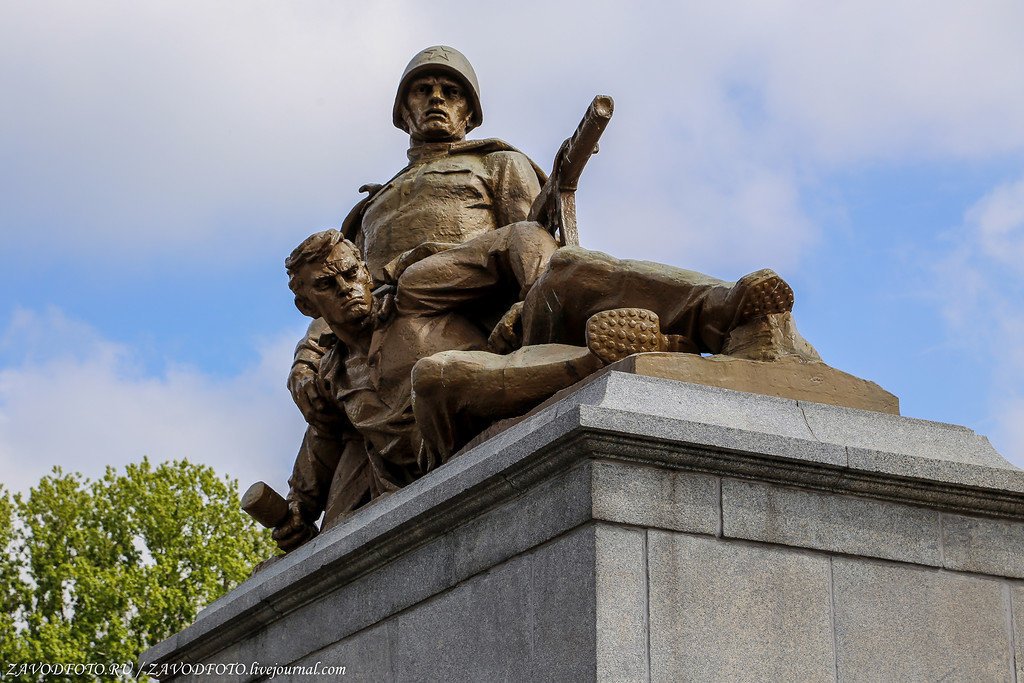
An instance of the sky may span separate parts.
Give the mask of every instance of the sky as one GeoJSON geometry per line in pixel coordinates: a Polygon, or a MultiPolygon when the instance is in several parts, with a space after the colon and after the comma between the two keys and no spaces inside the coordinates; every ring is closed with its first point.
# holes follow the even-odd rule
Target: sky
{"type": "Polygon", "coordinates": [[[1024,466],[1024,27],[1024,4],[1017,0],[902,0],[627,3],[302,2],[0,1],[0,483],[24,491],[55,465],[92,476],[140,459],[189,458],[247,483],[263,479],[283,491],[304,425],[284,386],[293,347],[307,324],[292,303],[282,260],[307,234],[340,224],[364,183],[385,181],[404,165],[408,138],[390,124],[395,87],[407,60],[427,45],[450,44],[468,55],[480,79],[485,124],[470,136],[507,139],[546,168],[596,93],[613,95],[617,109],[576,196],[582,245],[623,257],[656,260],[733,280],[750,271],[772,266],[795,287],[797,326],[831,366],[874,381],[900,397],[903,415],[969,426],[987,437],[1008,460],[1024,466]]]}

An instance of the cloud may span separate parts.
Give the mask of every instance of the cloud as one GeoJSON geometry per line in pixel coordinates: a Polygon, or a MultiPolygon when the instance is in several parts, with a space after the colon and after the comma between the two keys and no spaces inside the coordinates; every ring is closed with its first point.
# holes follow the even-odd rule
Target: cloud
{"type": "Polygon", "coordinates": [[[4,472],[4,484],[15,490],[25,490],[55,465],[95,477],[108,465],[119,467],[147,456],[157,461],[184,458],[212,466],[219,473],[238,478],[242,487],[260,478],[280,489],[284,487],[304,425],[284,386],[294,343],[300,331],[292,330],[259,343],[260,361],[235,377],[215,378],[186,367],[173,367],[160,376],[143,375],[132,349],[106,339],[81,322],[67,319],[58,309],[44,312],[19,310],[0,338],[0,349],[25,348],[20,361],[0,369],[0,471],[4,472]]]}
{"type": "Polygon", "coordinates": [[[966,210],[962,224],[952,236],[954,246],[933,265],[935,301],[945,317],[952,340],[964,353],[985,355],[990,369],[988,404],[993,426],[992,441],[1003,454],[1020,466],[1024,466],[1024,323],[1024,270],[1021,259],[1024,255],[1024,177],[996,186],[966,210]]]}
{"type": "Polygon", "coordinates": [[[31,247],[56,234],[88,254],[152,256],[168,251],[199,259],[214,245],[231,244],[233,253],[259,253],[261,236],[302,231],[304,221],[335,220],[358,185],[351,180],[371,164],[370,151],[387,146],[388,126],[363,124],[383,118],[392,84],[383,82],[364,64],[403,58],[391,56],[404,33],[393,8],[317,3],[294,7],[270,3],[206,3],[188,8],[177,3],[110,2],[101,6],[49,2],[0,7],[0,86],[9,94],[0,113],[4,156],[1,218],[4,224],[37,228],[0,232],[0,246],[31,247]]]}
{"type": "Polygon", "coordinates": [[[968,227],[982,252],[986,257],[1007,267],[1018,275],[1024,275],[1024,178],[998,186],[969,209],[966,216],[968,227]]]}
{"type": "Polygon", "coordinates": [[[111,260],[127,253],[142,261],[171,253],[194,259],[220,258],[222,244],[239,260],[341,219],[362,183],[387,179],[403,162],[404,138],[390,127],[390,106],[398,75],[410,55],[430,42],[452,43],[470,55],[481,78],[486,112],[482,135],[499,135],[525,147],[545,167],[593,94],[609,91],[620,105],[596,169],[585,174],[580,209],[597,248],[620,247],[625,205],[647,218],[650,239],[667,239],[670,259],[740,270],[771,262],[795,264],[814,246],[819,233],[803,208],[815,177],[830,167],[918,155],[968,157],[1018,150],[1024,146],[1024,45],[1014,29],[1024,21],[1024,7],[1012,0],[975,4],[902,2],[819,3],[790,0],[731,7],[702,3],[639,8],[623,3],[515,3],[486,10],[455,2],[289,3],[56,2],[6,3],[0,9],[0,89],[9,94],[0,113],[4,166],[0,173],[0,221],[15,228],[0,233],[0,247],[28,250],[57,234],[82,252],[111,260]]]}
{"type": "MultiPolygon", "coordinates": [[[[231,260],[250,263],[279,258],[305,234],[339,222],[364,182],[385,181],[404,163],[405,138],[390,126],[390,108],[398,76],[411,54],[430,43],[451,43],[469,55],[481,79],[486,122],[479,135],[507,138],[546,167],[593,95],[604,91],[616,97],[617,113],[581,182],[578,203],[583,244],[626,257],[655,259],[730,278],[767,264],[789,276],[831,237],[815,216],[844,214],[837,192],[819,192],[831,173],[943,160],[959,162],[1002,160],[1024,151],[1024,6],[1016,0],[817,3],[805,0],[726,5],[710,3],[520,2],[472,8],[461,2],[355,4],[331,2],[66,2],[0,3],[0,92],[0,253],[19,265],[75,259],[83,278],[168,262],[176,277],[231,260]]],[[[84,433],[97,433],[118,458],[133,458],[164,437],[173,451],[200,447],[139,407],[146,401],[169,401],[159,410],[200,425],[225,459],[235,434],[259,453],[270,450],[245,430],[269,438],[270,417],[243,428],[245,405],[264,416],[292,411],[280,387],[284,369],[268,372],[264,386],[255,368],[226,382],[180,366],[154,378],[142,372],[137,353],[67,320],[62,334],[29,338],[58,324],[52,315],[35,313],[32,323],[3,333],[39,350],[61,345],[62,354],[26,355],[3,371],[3,425],[4,458],[57,437],[42,416],[49,400],[84,433]],[[89,401],[106,406],[106,420],[89,421],[89,401]],[[17,412],[36,432],[10,420],[17,412]]],[[[1001,324],[1001,339],[1013,340],[1007,321],[1022,313],[1006,283],[1020,281],[1020,183],[1010,183],[980,202],[964,220],[963,237],[937,267],[946,279],[944,310],[953,330],[969,334],[1001,324]]],[[[999,345],[1000,364],[1015,356],[1007,340],[999,345]]]]}
{"type": "Polygon", "coordinates": [[[1014,1],[990,2],[971,6],[950,2],[904,2],[818,3],[795,1],[776,6],[767,4],[745,9],[734,32],[737,45],[731,67],[736,80],[758,90],[766,121],[785,146],[800,148],[807,157],[840,163],[898,159],[907,155],[973,157],[1024,147],[1024,48],[1012,28],[1024,20],[1024,7],[1014,1]]]}

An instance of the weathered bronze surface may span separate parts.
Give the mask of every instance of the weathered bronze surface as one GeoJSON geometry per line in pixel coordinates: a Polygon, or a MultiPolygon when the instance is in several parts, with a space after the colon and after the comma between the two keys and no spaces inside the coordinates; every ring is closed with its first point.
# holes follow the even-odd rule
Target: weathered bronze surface
{"type": "Polygon", "coordinates": [[[662,264],[618,259],[578,247],[574,190],[613,112],[611,97],[596,97],[573,135],[558,149],[550,178],[520,151],[498,139],[466,141],[466,133],[483,121],[477,78],[465,56],[448,46],[435,46],[415,55],[403,75],[396,95],[393,122],[410,136],[409,163],[387,182],[360,188],[368,194],[348,215],[340,228],[311,235],[285,260],[297,308],[315,320],[297,349],[288,387],[308,424],[289,482],[286,510],[270,488],[255,488],[246,511],[271,528],[282,550],[289,551],[314,536],[321,513],[325,527],[341,522],[347,514],[439,467],[491,424],[521,415],[612,362],[632,362],[631,369],[655,367],[649,374],[749,391],[896,412],[895,397],[825,365],[792,323],[793,291],[774,271],[760,270],[733,283],[662,264]],[[646,351],[667,355],[633,356],[646,351]]]}

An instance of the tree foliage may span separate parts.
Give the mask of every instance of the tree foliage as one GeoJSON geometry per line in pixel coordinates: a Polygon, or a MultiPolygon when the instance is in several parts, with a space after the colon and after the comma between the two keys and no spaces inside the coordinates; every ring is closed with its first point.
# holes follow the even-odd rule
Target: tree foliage
{"type": "Polygon", "coordinates": [[[56,468],[25,495],[10,495],[0,487],[0,547],[5,549],[0,562],[0,662],[111,663],[133,662],[144,649],[191,624],[200,609],[246,578],[255,564],[275,553],[270,536],[240,511],[236,482],[219,478],[211,468],[183,461],[166,462],[155,467],[147,460],[127,466],[122,474],[110,468],[95,482],[56,468]]]}

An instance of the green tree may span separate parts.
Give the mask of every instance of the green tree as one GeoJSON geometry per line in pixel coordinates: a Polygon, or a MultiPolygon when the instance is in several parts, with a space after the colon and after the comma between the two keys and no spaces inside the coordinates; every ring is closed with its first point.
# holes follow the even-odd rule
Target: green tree
{"type": "Polygon", "coordinates": [[[192,623],[198,610],[247,578],[255,564],[276,551],[270,536],[240,511],[236,481],[218,477],[211,468],[183,461],[166,462],[155,467],[147,460],[127,466],[122,474],[110,468],[95,482],[56,468],[26,494],[11,496],[0,488],[0,547],[6,550],[0,564],[0,662],[100,663],[133,662],[143,650],[192,623]]]}

